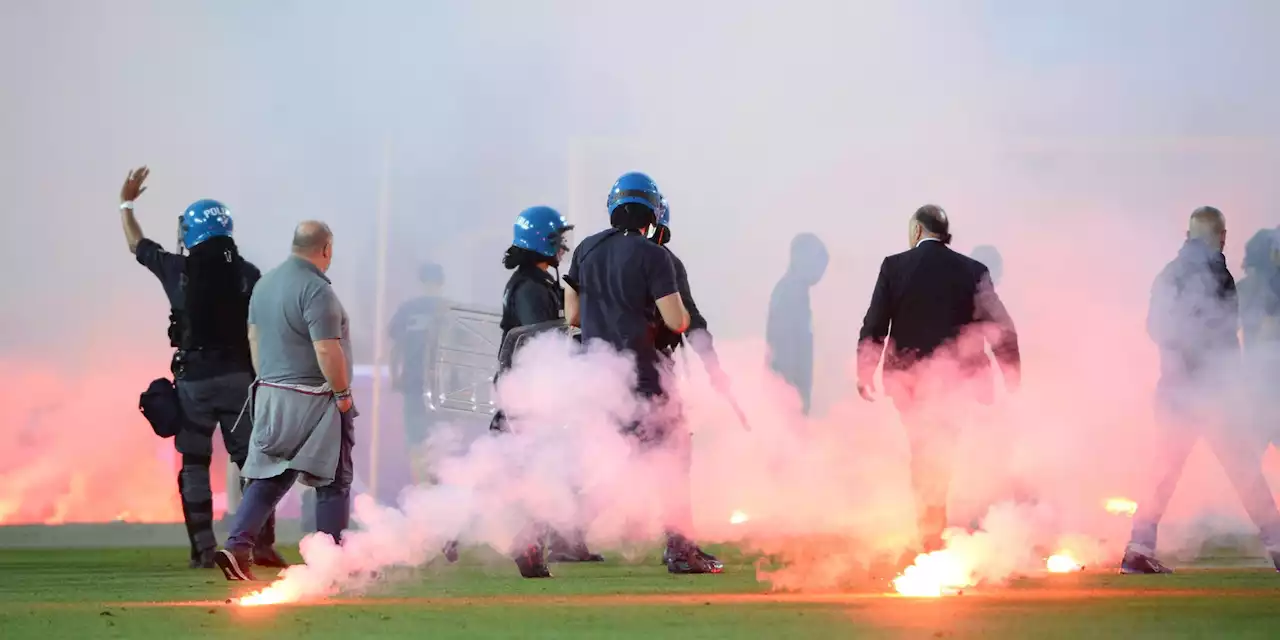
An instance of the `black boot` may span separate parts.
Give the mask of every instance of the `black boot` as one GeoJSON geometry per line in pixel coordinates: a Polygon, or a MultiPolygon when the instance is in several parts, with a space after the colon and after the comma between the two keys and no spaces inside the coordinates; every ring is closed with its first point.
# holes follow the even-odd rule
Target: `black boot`
{"type": "Polygon", "coordinates": [[[205,457],[191,456],[183,456],[183,466],[178,475],[178,485],[184,520],[190,543],[190,568],[214,568],[213,555],[217,548],[217,542],[213,527],[213,507],[212,494],[209,488],[209,459],[205,457]]]}
{"type": "Polygon", "coordinates": [[[552,575],[547,567],[543,557],[543,551],[540,545],[530,545],[521,553],[514,558],[521,575],[525,578],[550,578],[552,575]]]}

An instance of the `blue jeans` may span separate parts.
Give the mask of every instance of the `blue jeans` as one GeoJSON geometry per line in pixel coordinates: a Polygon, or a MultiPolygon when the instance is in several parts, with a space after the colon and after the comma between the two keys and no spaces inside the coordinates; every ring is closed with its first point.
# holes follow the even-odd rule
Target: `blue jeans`
{"type": "MultiPolygon", "coordinates": [[[[288,470],[277,476],[265,479],[250,480],[243,493],[242,504],[236,513],[226,545],[227,549],[235,551],[248,551],[258,544],[256,536],[281,500],[291,488],[298,476],[298,471],[288,470]]],[[[342,532],[347,529],[350,519],[350,488],[353,478],[352,450],[354,442],[353,410],[342,414],[342,431],[340,456],[334,479],[329,485],[316,488],[316,523],[318,531],[329,534],[335,541],[340,543],[342,532]]]]}

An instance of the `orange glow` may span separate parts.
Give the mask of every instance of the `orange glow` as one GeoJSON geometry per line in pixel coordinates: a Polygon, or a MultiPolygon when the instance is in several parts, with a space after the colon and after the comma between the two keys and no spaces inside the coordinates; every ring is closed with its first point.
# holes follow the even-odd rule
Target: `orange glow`
{"type": "MultiPolygon", "coordinates": [[[[0,395],[9,417],[0,422],[0,525],[58,525],[72,523],[105,523],[123,520],[140,523],[174,523],[183,521],[176,485],[177,455],[172,453],[172,441],[162,441],[153,434],[137,408],[137,396],[148,381],[164,373],[167,355],[157,360],[112,356],[87,365],[81,374],[71,375],[47,362],[11,357],[0,359],[6,371],[22,372],[0,395]]],[[[216,491],[218,468],[213,468],[216,491]]]]}
{"type": "Polygon", "coordinates": [[[893,581],[893,586],[899,594],[910,597],[940,597],[944,595],[955,593],[976,583],[972,569],[959,555],[950,550],[943,550],[917,556],[914,565],[906,569],[903,574],[893,581]]]}
{"type": "Polygon", "coordinates": [[[1079,571],[1084,568],[1069,552],[1064,550],[1047,558],[1046,563],[1047,570],[1052,573],[1066,573],[1079,571]]]}
{"type": "Polygon", "coordinates": [[[241,606],[264,606],[290,603],[299,601],[302,595],[296,581],[280,580],[261,590],[239,598],[236,602],[241,606]]]}
{"type": "Polygon", "coordinates": [[[1125,515],[1131,517],[1135,514],[1138,506],[1136,502],[1122,497],[1108,498],[1105,504],[1105,508],[1107,512],[1117,515],[1125,515]]]}

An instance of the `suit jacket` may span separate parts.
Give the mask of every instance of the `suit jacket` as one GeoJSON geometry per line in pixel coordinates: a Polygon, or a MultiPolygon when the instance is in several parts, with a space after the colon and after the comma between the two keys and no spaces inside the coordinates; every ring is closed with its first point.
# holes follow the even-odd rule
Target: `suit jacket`
{"type": "Polygon", "coordinates": [[[908,251],[887,257],[883,261],[860,335],[858,372],[860,380],[871,380],[883,352],[886,372],[904,371],[944,348],[969,375],[990,375],[990,364],[983,345],[988,342],[1006,377],[1018,375],[1020,359],[1015,328],[1011,319],[996,293],[985,266],[937,241],[927,240],[908,251]]]}

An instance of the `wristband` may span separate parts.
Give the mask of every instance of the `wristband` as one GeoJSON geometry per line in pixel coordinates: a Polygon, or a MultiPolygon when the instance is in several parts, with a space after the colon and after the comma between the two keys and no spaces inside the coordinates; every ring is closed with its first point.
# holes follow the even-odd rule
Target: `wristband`
{"type": "Polygon", "coordinates": [[[134,202],[130,200],[131,201],[125,201],[120,204],[119,208],[122,210],[128,210],[132,211],[134,208],[134,202]]]}
{"type": "Polygon", "coordinates": [[[333,391],[334,398],[339,400],[344,399],[350,398],[352,394],[350,388],[342,391],[333,391]]]}

